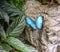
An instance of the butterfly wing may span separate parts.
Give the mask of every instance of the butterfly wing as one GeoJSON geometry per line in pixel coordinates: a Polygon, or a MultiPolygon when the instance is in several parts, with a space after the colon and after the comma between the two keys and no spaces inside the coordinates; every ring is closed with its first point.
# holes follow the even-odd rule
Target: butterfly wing
{"type": "Polygon", "coordinates": [[[42,29],[43,21],[44,21],[43,16],[40,16],[36,18],[36,24],[37,28],[41,30],[42,29]]]}
{"type": "Polygon", "coordinates": [[[25,20],[27,24],[33,28],[34,29],[36,29],[36,26],[34,22],[31,18],[26,18],[25,20]]]}

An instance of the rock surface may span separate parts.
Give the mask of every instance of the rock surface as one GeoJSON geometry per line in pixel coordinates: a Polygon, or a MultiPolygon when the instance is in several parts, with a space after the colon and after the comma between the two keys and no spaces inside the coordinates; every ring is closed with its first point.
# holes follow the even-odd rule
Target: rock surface
{"type": "MultiPolygon", "coordinates": [[[[26,38],[29,42],[31,42],[33,45],[36,46],[36,48],[40,50],[42,48],[43,51],[42,52],[59,52],[59,51],[57,51],[58,49],[57,48],[58,48],[58,45],[60,45],[60,6],[59,6],[58,5],[56,6],[55,4],[54,6],[50,6],[50,7],[48,5],[42,5],[38,2],[33,0],[29,0],[26,2],[25,9],[27,10],[25,11],[27,16],[28,16],[31,18],[35,21],[35,18],[41,15],[44,16],[44,24],[43,25],[44,25],[43,30],[41,31],[41,30],[39,30],[40,31],[40,33],[38,33],[38,30],[32,30],[28,25],[26,30],[26,38]],[[44,45],[41,45],[41,46],[39,45],[39,41],[38,38],[40,37],[42,39],[42,42],[44,43],[44,45]],[[46,40],[48,36],[48,40],[46,40]],[[41,34],[41,33],[43,33],[41,34]],[[41,36],[41,35],[43,35],[41,36]],[[44,45],[45,45],[45,46],[44,45]],[[40,46],[40,47],[39,46],[40,46]]],[[[40,42],[41,43],[41,42],[40,42]]],[[[60,48],[59,49],[60,49],[60,48]]],[[[40,52],[40,51],[39,52],[40,52]]]]}

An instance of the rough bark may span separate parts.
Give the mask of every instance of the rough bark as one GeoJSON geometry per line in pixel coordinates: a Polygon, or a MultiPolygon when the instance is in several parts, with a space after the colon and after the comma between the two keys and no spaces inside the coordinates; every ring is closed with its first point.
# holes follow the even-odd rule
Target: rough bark
{"type": "Polygon", "coordinates": [[[37,48],[39,52],[58,52],[60,51],[56,51],[59,49],[57,49],[59,44],[60,47],[60,6],[58,5],[51,6],[47,5],[41,5],[39,2],[35,1],[27,1],[25,7],[26,11],[26,15],[33,19],[35,22],[35,18],[41,15],[44,16],[44,20],[43,29],[41,30],[32,30],[31,27],[30,28],[27,24],[26,35],[26,39],[30,42],[37,48]],[[41,51],[41,50],[42,50],[43,51],[41,51]]]}

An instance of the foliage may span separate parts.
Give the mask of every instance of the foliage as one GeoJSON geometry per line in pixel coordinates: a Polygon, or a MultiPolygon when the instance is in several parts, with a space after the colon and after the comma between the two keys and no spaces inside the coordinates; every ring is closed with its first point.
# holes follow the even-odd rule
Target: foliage
{"type": "Polygon", "coordinates": [[[20,52],[20,51],[25,52],[29,52],[28,48],[19,40],[16,38],[14,38],[22,34],[23,31],[25,27],[25,21],[24,20],[26,16],[23,11],[20,11],[15,5],[9,4],[6,0],[2,0],[1,2],[0,0],[0,45],[8,52],[13,48],[14,48],[20,52]],[[2,1],[3,1],[3,2],[2,3],[2,1]],[[18,47],[19,47],[19,48],[18,49],[18,47]]]}
{"type": "Polygon", "coordinates": [[[18,17],[14,20],[7,30],[7,32],[6,32],[8,36],[15,36],[13,37],[19,36],[22,32],[25,26],[25,21],[24,20],[25,16],[22,16],[22,18],[18,17]]]}
{"type": "MultiPolygon", "coordinates": [[[[0,7],[1,10],[0,10],[0,20],[1,22],[0,22],[0,26],[1,28],[0,28],[0,31],[3,31],[4,32],[4,37],[6,33],[3,31],[4,26],[10,26],[8,27],[8,30],[7,30],[7,28],[5,28],[6,30],[10,32],[11,30],[14,32],[15,31],[15,34],[17,31],[19,31],[19,30],[23,30],[24,28],[23,28],[26,25],[22,26],[22,24],[24,24],[26,22],[24,21],[25,16],[24,13],[20,11],[19,9],[16,8],[14,5],[11,5],[5,1],[4,2],[0,2],[1,3],[0,5],[2,6],[0,7]],[[9,24],[9,22],[11,23],[9,24]],[[3,25],[3,27],[2,26],[3,25]],[[12,29],[14,29],[12,30],[12,29]],[[13,31],[13,30],[15,30],[13,31]],[[13,21],[13,22],[12,21],[13,21]],[[4,22],[5,22],[5,23],[4,22]],[[11,22],[12,22],[12,23],[11,22]],[[7,24],[6,24],[7,23],[7,24]],[[5,24],[6,24],[6,25],[5,24]],[[21,25],[20,24],[21,24],[21,25]]],[[[7,33],[8,33],[8,32],[7,33]]]]}
{"type": "Polygon", "coordinates": [[[30,52],[27,48],[22,42],[17,39],[13,37],[8,37],[6,40],[11,46],[22,52],[30,52]],[[13,44],[13,42],[14,42],[14,43],[13,44]]]}
{"type": "Polygon", "coordinates": [[[1,43],[2,49],[4,49],[8,52],[13,49],[10,47],[12,46],[7,45],[9,44],[3,43],[2,45],[1,43]]]}
{"type": "Polygon", "coordinates": [[[23,6],[26,2],[26,0],[9,0],[10,3],[13,4],[18,8],[22,9],[23,6]]]}

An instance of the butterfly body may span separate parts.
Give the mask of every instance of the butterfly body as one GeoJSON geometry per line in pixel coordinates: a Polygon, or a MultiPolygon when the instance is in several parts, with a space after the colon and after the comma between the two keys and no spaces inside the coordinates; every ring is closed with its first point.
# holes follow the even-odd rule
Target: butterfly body
{"type": "Polygon", "coordinates": [[[39,16],[38,18],[37,16],[35,23],[34,22],[31,18],[27,18],[25,19],[26,23],[34,29],[37,29],[37,27],[40,31],[42,28],[43,23],[44,19],[43,21],[43,16],[39,16]]]}

